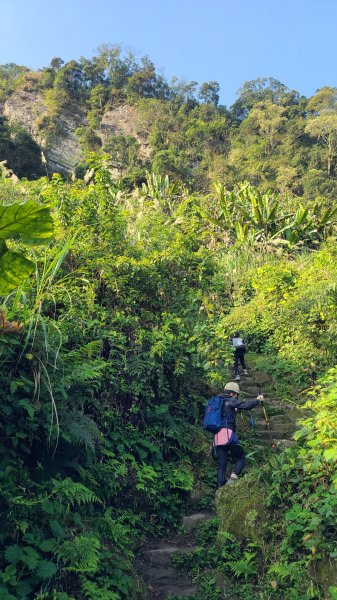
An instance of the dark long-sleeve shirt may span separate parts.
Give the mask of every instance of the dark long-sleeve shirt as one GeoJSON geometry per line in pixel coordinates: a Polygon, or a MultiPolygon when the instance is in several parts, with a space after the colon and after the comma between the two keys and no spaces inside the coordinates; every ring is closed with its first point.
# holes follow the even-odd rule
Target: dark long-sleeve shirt
{"type": "Polygon", "coordinates": [[[245,402],[237,398],[229,396],[225,396],[224,401],[222,407],[222,427],[226,427],[236,432],[236,410],[251,410],[259,404],[258,400],[253,400],[245,402]]]}

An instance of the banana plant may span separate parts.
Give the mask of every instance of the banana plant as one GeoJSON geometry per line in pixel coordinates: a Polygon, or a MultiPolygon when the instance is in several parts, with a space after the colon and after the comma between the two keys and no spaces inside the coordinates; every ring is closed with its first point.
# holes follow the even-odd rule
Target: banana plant
{"type": "Polygon", "coordinates": [[[46,243],[51,237],[53,233],[53,221],[48,207],[36,203],[30,200],[22,204],[0,205],[0,295],[4,295],[12,291],[20,285],[33,271],[35,267],[34,262],[30,260],[20,252],[15,251],[7,245],[6,239],[18,240],[26,245],[34,245],[46,243]]]}
{"type": "Polygon", "coordinates": [[[251,188],[247,190],[248,197],[250,201],[250,207],[251,213],[250,218],[254,226],[262,229],[266,235],[272,230],[275,229],[275,225],[277,221],[277,213],[279,206],[279,202],[274,195],[269,192],[262,194],[257,190],[251,188]]]}
{"type": "Polygon", "coordinates": [[[243,193],[250,186],[246,181],[240,190],[228,192],[223,183],[215,183],[214,185],[218,198],[220,206],[220,210],[218,216],[213,220],[215,225],[219,225],[227,229],[234,229],[238,220],[242,222],[243,207],[242,198],[244,198],[243,193]]]}
{"type": "Polygon", "coordinates": [[[238,244],[241,244],[249,242],[253,242],[256,238],[256,232],[252,229],[248,223],[243,224],[239,222],[237,222],[235,227],[236,233],[236,239],[238,244]]]}
{"type": "Polygon", "coordinates": [[[168,175],[162,176],[161,174],[146,172],[146,173],[146,183],[143,183],[140,192],[143,197],[153,200],[155,206],[160,207],[166,212],[171,213],[176,203],[177,196],[187,192],[188,191],[177,182],[170,182],[168,175]]]}
{"type": "Polygon", "coordinates": [[[335,230],[337,218],[337,206],[327,207],[323,201],[317,202],[312,208],[299,205],[295,211],[286,212],[276,195],[270,191],[263,193],[245,182],[242,188],[229,192],[222,183],[215,184],[215,188],[221,209],[215,218],[205,214],[201,215],[214,226],[220,227],[228,231],[239,244],[250,243],[254,240],[258,243],[280,241],[293,247],[299,244],[314,244],[324,239],[335,230]]]}
{"type": "Polygon", "coordinates": [[[332,233],[333,230],[336,225],[337,205],[335,206],[326,207],[323,200],[315,204],[312,210],[312,218],[316,225],[318,233],[320,234],[321,239],[332,233]]]}

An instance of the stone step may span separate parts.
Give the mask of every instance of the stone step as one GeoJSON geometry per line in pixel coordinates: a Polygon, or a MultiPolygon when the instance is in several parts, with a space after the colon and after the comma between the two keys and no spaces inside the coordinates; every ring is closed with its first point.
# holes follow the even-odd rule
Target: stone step
{"type": "Polygon", "coordinates": [[[264,402],[264,405],[258,405],[254,410],[254,414],[258,414],[263,415],[263,418],[265,418],[265,414],[267,414],[267,417],[275,417],[275,416],[283,418],[288,418],[282,406],[273,405],[268,401],[269,402],[264,402]],[[264,409],[263,411],[263,406],[264,406],[265,411],[264,409]]]}
{"type": "MultiPolygon", "coordinates": [[[[269,423],[280,424],[291,423],[295,425],[295,421],[293,420],[289,420],[283,415],[276,415],[282,417],[278,420],[274,420],[274,416],[269,416],[271,415],[267,414],[267,419],[269,423]]],[[[265,424],[265,418],[264,413],[256,410],[252,410],[252,416],[256,424],[265,424]]],[[[246,419],[244,414],[244,420],[248,423],[250,420],[250,415],[247,414],[246,419]]],[[[238,424],[243,421],[239,415],[239,419],[237,416],[237,420],[238,424]]]]}
{"type": "Polygon", "coordinates": [[[295,445],[296,442],[292,439],[278,439],[274,442],[276,442],[276,446],[283,449],[283,448],[287,448],[292,446],[295,445]]]}
{"type": "Polygon", "coordinates": [[[177,572],[171,565],[171,559],[174,554],[179,553],[184,554],[193,550],[194,546],[191,544],[179,545],[180,536],[173,542],[162,540],[149,542],[149,546],[143,548],[139,556],[138,565],[138,570],[147,586],[148,592],[147,600],[165,600],[169,595],[174,596],[192,597],[197,594],[197,587],[193,584],[189,578],[177,572]]]}
{"type": "MultiPolygon", "coordinates": [[[[277,439],[282,439],[287,438],[288,440],[288,433],[283,430],[280,429],[276,430],[270,430],[266,429],[264,430],[256,431],[256,434],[261,438],[266,439],[270,439],[271,436],[274,440],[277,439]]],[[[289,436],[289,439],[291,439],[291,436],[289,436]]]]}
{"type": "Polygon", "coordinates": [[[182,520],[182,524],[183,528],[186,532],[188,532],[192,531],[195,526],[205,522],[206,521],[210,518],[215,516],[217,512],[213,511],[203,511],[205,512],[192,513],[194,514],[184,516],[182,520]]]}
{"type": "MultiPolygon", "coordinates": [[[[269,384],[273,381],[272,377],[262,372],[250,371],[252,370],[248,369],[248,375],[244,375],[242,370],[240,368],[239,373],[241,382],[248,380],[259,383],[259,384],[263,386],[269,384]]],[[[228,376],[230,380],[234,380],[235,379],[235,375],[233,371],[231,371],[228,376]]]]}
{"type": "Polygon", "coordinates": [[[289,423],[290,422],[296,424],[297,420],[297,416],[288,412],[284,413],[282,413],[272,414],[272,412],[269,416],[267,412],[267,416],[268,416],[270,421],[277,422],[285,422],[289,423]]]}
{"type": "Polygon", "coordinates": [[[274,447],[278,449],[284,449],[293,446],[296,442],[293,440],[285,438],[275,438],[277,439],[265,438],[267,439],[263,439],[259,440],[259,444],[254,446],[254,450],[259,450],[263,451],[265,447],[274,447]]]}
{"type": "Polygon", "coordinates": [[[256,385],[248,385],[244,387],[241,389],[253,398],[257,396],[259,393],[259,391],[256,385]]]}
{"type": "Polygon", "coordinates": [[[141,567],[141,571],[142,577],[146,583],[151,582],[156,585],[158,584],[162,584],[166,585],[170,583],[172,579],[176,577],[176,572],[173,567],[164,567],[152,565],[142,564],[141,567]]]}
{"type": "MultiPolygon", "coordinates": [[[[268,419],[269,427],[275,429],[279,428],[292,429],[290,428],[296,429],[297,426],[296,421],[292,420],[282,419],[275,419],[272,417],[268,419]]],[[[255,424],[255,428],[268,428],[268,425],[266,423],[265,419],[260,419],[255,417],[254,420],[255,424]]]]}
{"type": "Polygon", "coordinates": [[[147,600],[164,600],[171,596],[172,597],[195,597],[198,592],[198,588],[192,584],[182,584],[180,579],[179,582],[175,583],[162,584],[154,586],[150,585],[148,587],[149,595],[147,596],[147,600]]]}
{"type": "Polygon", "coordinates": [[[296,442],[294,440],[284,439],[285,438],[279,439],[275,439],[271,440],[270,438],[266,439],[260,439],[258,444],[254,445],[254,450],[264,452],[265,448],[269,448],[272,447],[276,449],[280,449],[282,450],[289,447],[293,446],[296,442]]]}
{"type": "Polygon", "coordinates": [[[143,563],[150,565],[164,567],[162,566],[169,567],[171,563],[171,558],[174,554],[179,553],[184,554],[189,552],[193,550],[193,546],[188,546],[166,545],[163,543],[162,547],[156,548],[143,550],[140,557],[143,563]]]}

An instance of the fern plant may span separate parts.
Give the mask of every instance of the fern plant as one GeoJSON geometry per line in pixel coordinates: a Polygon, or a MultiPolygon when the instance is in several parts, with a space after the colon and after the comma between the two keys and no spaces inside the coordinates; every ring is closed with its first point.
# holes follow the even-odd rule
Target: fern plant
{"type": "Polygon", "coordinates": [[[92,581],[82,578],[81,588],[84,595],[88,600],[120,600],[120,595],[110,590],[106,587],[101,587],[92,581]]]}
{"type": "Polygon", "coordinates": [[[67,477],[61,481],[53,479],[51,480],[52,488],[51,497],[57,498],[63,510],[68,510],[72,507],[96,502],[101,503],[100,499],[89,489],[80,482],[74,482],[71,478],[67,477]]]}
{"type": "Polygon", "coordinates": [[[245,551],[242,558],[234,561],[229,561],[228,563],[235,577],[239,578],[243,577],[247,582],[247,579],[252,577],[256,575],[257,571],[256,564],[254,564],[254,561],[256,553],[248,552],[250,551],[245,551]]]}
{"type": "Polygon", "coordinates": [[[78,411],[72,411],[62,415],[62,426],[63,435],[68,438],[70,442],[74,444],[83,445],[87,450],[90,449],[93,453],[95,450],[95,443],[101,439],[101,434],[94,420],[88,416],[78,411]]]}
{"type": "Polygon", "coordinates": [[[58,557],[62,560],[67,570],[79,573],[94,573],[98,570],[101,542],[95,535],[84,535],[84,534],[75,537],[72,541],[65,541],[60,547],[57,552],[58,557]]]}

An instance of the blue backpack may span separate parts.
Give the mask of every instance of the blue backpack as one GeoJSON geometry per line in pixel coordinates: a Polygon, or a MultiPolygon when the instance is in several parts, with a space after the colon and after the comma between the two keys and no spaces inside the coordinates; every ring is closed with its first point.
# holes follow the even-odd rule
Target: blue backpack
{"type": "Polygon", "coordinates": [[[222,408],[224,397],[215,396],[210,398],[207,402],[203,424],[204,429],[214,434],[218,433],[220,431],[222,423],[222,408]]]}

